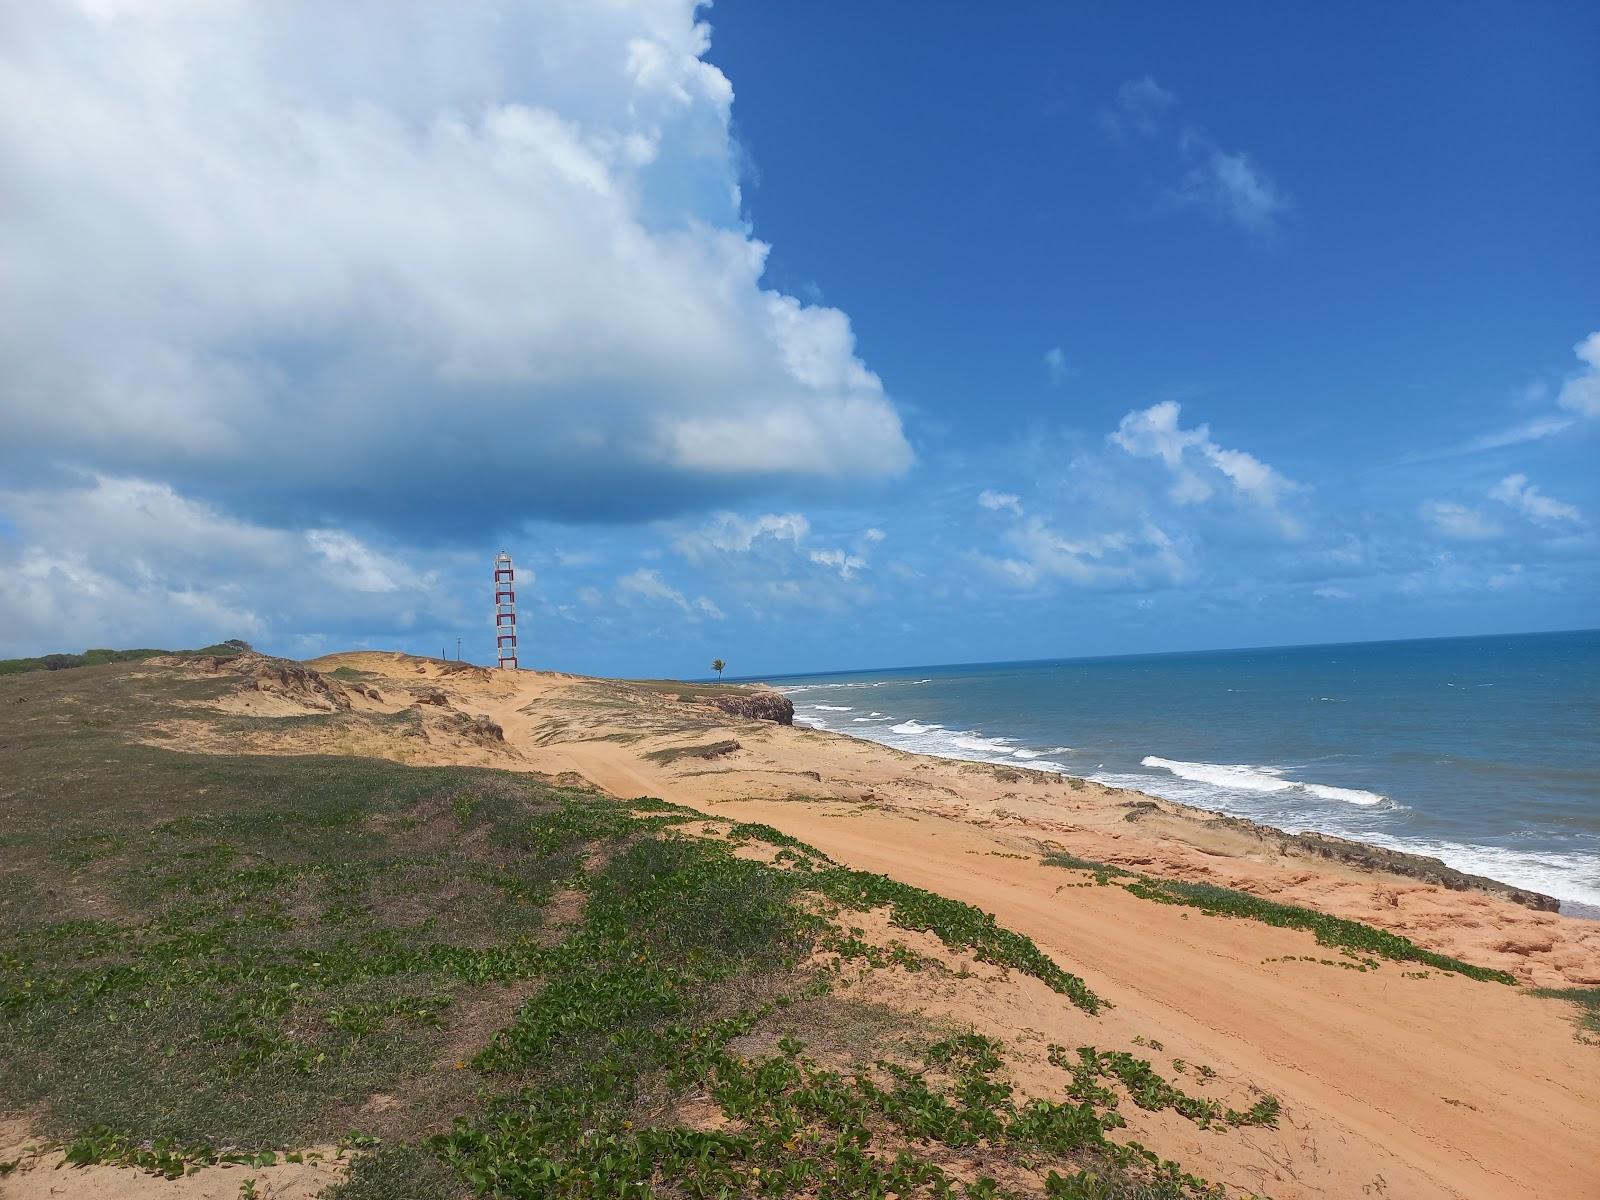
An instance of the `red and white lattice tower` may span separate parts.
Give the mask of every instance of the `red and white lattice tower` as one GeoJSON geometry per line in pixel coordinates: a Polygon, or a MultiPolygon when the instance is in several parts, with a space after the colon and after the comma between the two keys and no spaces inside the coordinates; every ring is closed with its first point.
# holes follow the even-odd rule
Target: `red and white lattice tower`
{"type": "Polygon", "coordinates": [[[503,549],[495,558],[494,577],[495,605],[495,626],[497,646],[498,666],[503,669],[518,670],[514,570],[511,556],[503,549]]]}

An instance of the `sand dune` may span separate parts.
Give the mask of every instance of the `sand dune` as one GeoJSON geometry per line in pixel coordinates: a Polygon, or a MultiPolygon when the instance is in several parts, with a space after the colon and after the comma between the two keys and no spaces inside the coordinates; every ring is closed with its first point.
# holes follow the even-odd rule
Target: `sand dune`
{"type": "MultiPolygon", "coordinates": [[[[347,654],[313,663],[324,672],[346,667],[377,683],[383,710],[404,708],[416,687],[441,690],[454,710],[488,716],[505,731],[503,746],[457,745],[438,737],[402,746],[347,730],[348,750],[423,762],[480,761],[553,775],[575,773],[617,796],[650,795],[778,827],[851,866],[876,871],[982,906],[1116,1003],[1094,1032],[1102,1041],[1141,1039],[1283,1098],[1282,1127],[1219,1139],[1177,1119],[1143,1116],[1132,1130],[1156,1149],[1235,1189],[1283,1197],[1600,1197],[1600,1049],[1577,1039],[1570,1008],[1516,988],[1388,962],[1372,970],[1344,969],[1307,933],[1147,902],[1118,887],[1073,886],[1087,874],[1041,864],[1047,848],[1160,876],[1213,882],[1390,928],[1425,946],[1539,985],[1600,984],[1600,925],[1531,910],[1502,898],[1300,857],[1228,824],[1165,802],[1049,774],[924,758],[833,734],[731,718],[698,702],[693,688],[458,669],[394,655],[347,654]],[[708,759],[674,752],[719,742],[739,744],[708,759]]],[[[1085,1017],[1048,996],[997,987],[986,1000],[965,995],[955,1016],[1019,1044],[1077,1043],[1085,1017]]],[[[908,1000],[937,1010],[937,995],[908,1000]]]]}

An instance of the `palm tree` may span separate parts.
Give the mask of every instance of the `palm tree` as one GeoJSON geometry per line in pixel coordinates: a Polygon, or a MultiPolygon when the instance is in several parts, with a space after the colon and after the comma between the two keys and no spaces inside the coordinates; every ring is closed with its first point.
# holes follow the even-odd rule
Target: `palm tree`
{"type": "Polygon", "coordinates": [[[714,660],[711,666],[717,673],[720,682],[726,665],[722,659],[719,658],[714,660]]]}

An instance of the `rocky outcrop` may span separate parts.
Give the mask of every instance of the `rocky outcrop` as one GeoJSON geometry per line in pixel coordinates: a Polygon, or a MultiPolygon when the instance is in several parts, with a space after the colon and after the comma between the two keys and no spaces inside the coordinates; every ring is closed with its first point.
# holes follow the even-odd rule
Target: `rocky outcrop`
{"type": "Polygon", "coordinates": [[[248,651],[230,655],[176,655],[150,659],[149,665],[176,666],[188,670],[213,674],[234,674],[244,677],[257,692],[282,697],[305,707],[333,712],[350,711],[352,704],[349,694],[342,685],[328,679],[317,671],[297,662],[248,651]]]}
{"type": "Polygon", "coordinates": [[[489,682],[495,675],[490,669],[462,661],[444,660],[436,665],[441,676],[456,677],[478,682],[489,682]]]}
{"type": "Polygon", "coordinates": [[[1561,904],[1557,898],[1481,876],[1460,871],[1433,857],[1402,852],[1320,833],[1309,832],[1288,836],[1299,851],[1308,855],[1370,870],[1384,871],[1458,891],[1476,890],[1500,896],[1520,905],[1540,911],[1558,912],[1561,904]]]}
{"type": "Polygon", "coordinates": [[[1286,853],[1340,863],[1359,869],[1396,875],[1456,891],[1477,891],[1496,896],[1537,911],[1560,912],[1560,901],[1554,897],[1455,869],[1434,857],[1402,852],[1317,832],[1291,834],[1241,818],[1214,815],[1207,821],[1252,833],[1261,840],[1286,853]]]}
{"type": "Polygon", "coordinates": [[[789,699],[776,692],[763,689],[748,689],[735,692],[731,691],[705,697],[701,702],[709,704],[731,715],[747,719],[770,721],[782,725],[793,725],[794,707],[789,699]]]}
{"type": "Polygon", "coordinates": [[[500,744],[504,742],[504,733],[502,727],[485,715],[472,715],[457,712],[451,714],[449,725],[452,732],[465,740],[486,745],[500,744]]]}

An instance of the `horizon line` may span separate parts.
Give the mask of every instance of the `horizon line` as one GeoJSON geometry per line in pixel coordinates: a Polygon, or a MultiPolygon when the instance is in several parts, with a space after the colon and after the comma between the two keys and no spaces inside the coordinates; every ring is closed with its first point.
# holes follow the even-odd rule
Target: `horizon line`
{"type": "MultiPolygon", "coordinates": [[[[1590,633],[1600,635],[1600,626],[1569,629],[1518,631],[1495,633],[1438,635],[1425,637],[1364,639],[1358,640],[1199,648],[1182,650],[1149,651],[1020,659],[988,660],[842,668],[819,671],[790,672],[741,675],[723,678],[722,682],[736,683],[759,682],[770,679],[807,679],[829,676],[925,670],[931,671],[989,666],[1001,667],[1049,663],[1088,662],[1143,658],[1158,658],[1213,654],[1245,653],[1276,650],[1293,650],[1505,638],[1555,636],[1590,633]]],[[[716,681],[715,676],[705,676],[705,680],[716,681]]],[[[702,682],[700,677],[684,682],[702,682]]]]}

